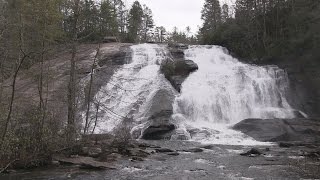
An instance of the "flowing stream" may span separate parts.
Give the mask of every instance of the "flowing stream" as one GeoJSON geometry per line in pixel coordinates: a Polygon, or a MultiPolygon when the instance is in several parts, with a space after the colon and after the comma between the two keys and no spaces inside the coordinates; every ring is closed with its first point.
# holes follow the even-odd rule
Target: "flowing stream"
{"type": "MultiPolygon", "coordinates": [[[[244,119],[251,118],[293,118],[294,114],[292,109],[285,98],[285,94],[289,87],[287,75],[285,71],[275,66],[265,66],[263,67],[241,63],[236,59],[229,55],[227,50],[218,46],[191,46],[185,52],[185,59],[192,60],[199,65],[199,70],[191,74],[182,85],[182,93],[176,97],[174,104],[174,111],[173,118],[178,128],[176,132],[181,134],[182,133],[190,139],[196,141],[221,144],[260,144],[239,132],[234,131],[230,127],[244,119]]],[[[132,62],[125,65],[117,71],[106,86],[102,88],[95,98],[104,109],[100,116],[96,132],[102,133],[110,131],[119,124],[124,117],[132,117],[138,126],[142,126],[139,122],[145,108],[144,105],[159,88],[172,88],[164,77],[160,72],[160,64],[162,60],[169,58],[167,54],[168,50],[165,46],[146,44],[132,46],[132,62]]]]}

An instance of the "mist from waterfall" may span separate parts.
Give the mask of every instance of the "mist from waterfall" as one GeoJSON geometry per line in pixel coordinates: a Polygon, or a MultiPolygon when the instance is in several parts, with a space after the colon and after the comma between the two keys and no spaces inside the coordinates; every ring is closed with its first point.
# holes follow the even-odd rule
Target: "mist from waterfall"
{"type": "Polygon", "coordinates": [[[285,71],[275,66],[265,66],[263,67],[241,63],[236,59],[229,55],[228,51],[222,47],[216,46],[191,46],[185,53],[185,58],[192,60],[199,65],[199,70],[191,74],[182,85],[181,95],[176,98],[174,105],[174,118],[179,126],[179,130],[189,135],[191,139],[198,140],[205,142],[228,144],[250,144],[256,142],[240,133],[232,130],[228,127],[248,118],[260,118],[264,119],[271,118],[293,118],[294,114],[284,95],[289,87],[287,75],[285,71]]]}

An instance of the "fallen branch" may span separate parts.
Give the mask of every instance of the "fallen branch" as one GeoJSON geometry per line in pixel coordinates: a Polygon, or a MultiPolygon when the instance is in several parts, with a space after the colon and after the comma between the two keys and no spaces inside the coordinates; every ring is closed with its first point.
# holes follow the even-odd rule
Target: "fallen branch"
{"type": "Polygon", "coordinates": [[[7,164],[4,168],[0,170],[0,174],[5,173],[6,173],[8,169],[11,165],[13,163],[18,160],[16,159],[7,164]]]}

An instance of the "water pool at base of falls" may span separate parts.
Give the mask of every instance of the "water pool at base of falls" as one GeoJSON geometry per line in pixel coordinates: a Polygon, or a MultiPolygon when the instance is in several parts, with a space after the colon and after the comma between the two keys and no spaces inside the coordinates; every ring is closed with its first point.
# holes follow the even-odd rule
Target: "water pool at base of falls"
{"type": "MultiPolygon", "coordinates": [[[[173,139],[182,134],[190,140],[213,144],[248,145],[265,145],[269,143],[258,142],[247,136],[231,129],[231,126],[247,118],[259,118],[263,119],[274,118],[294,118],[294,114],[292,109],[285,98],[285,94],[288,90],[289,86],[287,75],[285,71],[275,66],[265,66],[263,67],[241,63],[230,55],[225,48],[217,46],[190,46],[185,52],[185,59],[192,60],[199,66],[199,70],[191,74],[182,84],[181,93],[177,95],[173,105],[173,119],[177,127],[176,133],[172,137],[173,139]]],[[[101,106],[106,107],[101,113],[98,124],[96,128],[97,133],[111,132],[122,121],[123,117],[133,117],[136,128],[144,125],[142,120],[148,117],[143,117],[145,106],[155,92],[162,88],[173,90],[170,84],[160,72],[160,67],[161,61],[168,58],[168,50],[165,45],[147,44],[140,44],[131,47],[132,53],[132,59],[131,63],[125,65],[115,73],[108,84],[102,88],[95,97],[95,101],[99,102],[101,106]]]]}

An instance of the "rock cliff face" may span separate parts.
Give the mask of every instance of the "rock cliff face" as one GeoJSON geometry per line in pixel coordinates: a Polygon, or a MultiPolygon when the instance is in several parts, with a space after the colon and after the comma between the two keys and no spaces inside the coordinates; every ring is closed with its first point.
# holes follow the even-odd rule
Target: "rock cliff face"
{"type": "MultiPolygon", "coordinates": [[[[43,68],[50,73],[50,77],[45,77],[48,82],[48,106],[47,108],[57,113],[57,119],[61,119],[62,122],[67,119],[67,110],[66,106],[67,92],[67,88],[69,77],[70,61],[71,55],[70,50],[66,49],[57,53],[50,59],[44,62],[43,68]]],[[[101,86],[108,82],[108,80],[113,74],[122,64],[126,63],[130,56],[129,48],[131,44],[119,43],[110,43],[101,45],[100,53],[94,81],[93,86],[92,96],[99,90],[101,86]]],[[[35,64],[30,68],[20,72],[17,80],[16,105],[19,109],[27,111],[30,106],[38,103],[38,83],[37,78],[40,74],[40,64],[35,64]]],[[[77,67],[76,72],[77,82],[81,82],[78,85],[78,89],[82,89],[83,81],[90,73],[97,47],[97,44],[82,44],[77,47],[77,52],[76,61],[77,67]]],[[[3,83],[8,88],[4,89],[4,96],[8,97],[11,89],[11,79],[9,79],[3,83]]],[[[85,87],[84,86],[84,92],[89,88],[85,87]]]]}
{"type": "Polygon", "coordinates": [[[302,111],[306,113],[310,117],[320,117],[320,60],[308,59],[304,59],[296,60],[293,58],[289,60],[275,59],[270,59],[262,61],[262,64],[274,64],[285,70],[288,74],[290,82],[290,91],[288,95],[287,99],[290,105],[294,108],[302,111]]]}

